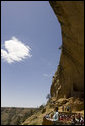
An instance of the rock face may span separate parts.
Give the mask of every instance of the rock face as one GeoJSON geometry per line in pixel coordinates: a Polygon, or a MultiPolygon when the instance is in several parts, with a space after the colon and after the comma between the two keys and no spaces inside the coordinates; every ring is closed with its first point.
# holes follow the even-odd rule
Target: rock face
{"type": "Polygon", "coordinates": [[[72,96],[83,97],[84,91],[84,2],[82,1],[50,1],[50,5],[51,5],[61,25],[62,33],[62,40],[61,53],[60,62],[57,70],[53,78],[53,80],[51,88],[51,96],[54,97],[58,97],[56,98],[63,97],[67,97],[67,98],[72,96]]]}

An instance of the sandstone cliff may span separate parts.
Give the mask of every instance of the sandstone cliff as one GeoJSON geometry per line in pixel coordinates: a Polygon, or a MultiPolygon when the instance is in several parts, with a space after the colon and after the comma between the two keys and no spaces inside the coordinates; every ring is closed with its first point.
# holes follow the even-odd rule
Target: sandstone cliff
{"type": "Polygon", "coordinates": [[[70,97],[72,96],[83,97],[84,89],[84,2],[82,1],[50,1],[50,5],[51,5],[61,25],[62,33],[62,40],[61,53],[60,62],[57,70],[53,78],[53,80],[51,88],[51,93],[52,97],[70,97]]]}

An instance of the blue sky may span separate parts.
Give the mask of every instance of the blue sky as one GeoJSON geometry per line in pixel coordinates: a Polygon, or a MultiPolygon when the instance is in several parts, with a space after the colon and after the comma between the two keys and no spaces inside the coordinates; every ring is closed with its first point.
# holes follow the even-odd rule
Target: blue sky
{"type": "MultiPolygon", "coordinates": [[[[61,31],[60,25],[51,7],[50,6],[48,1],[6,1],[8,2],[2,1],[1,4],[1,46],[3,53],[1,63],[1,106],[18,107],[36,107],[42,104],[46,103],[46,96],[50,91],[50,87],[52,83],[52,78],[56,70],[59,63],[60,55],[60,50],[58,49],[62,42],[61,31]],[[23,54],[24,58],[23,61],[21,56],[21,61],[13,59],[11,63],[8,60],[5,54],[7,54],[8,58],[10,58],[8,52],[13,48],[14,53],[17,54],[17,52],[15,49],[13,44],[11,45],[8,43],[12,42],[12,37],[14,37],[24,45],[21,47],[30,47],[31,50],[28,49],[28,56],[26,56],[26,50],[24,54],[23,54]],[[9,45],[6,45],[6,41],[7,43],[9,45]]],[[[23,48],[19,50],[22,51],[18,53],[22,54],[23,52],[23,48]]],[[[13,58],[13,55],[11,55],[11,58],[13,58]]]]}

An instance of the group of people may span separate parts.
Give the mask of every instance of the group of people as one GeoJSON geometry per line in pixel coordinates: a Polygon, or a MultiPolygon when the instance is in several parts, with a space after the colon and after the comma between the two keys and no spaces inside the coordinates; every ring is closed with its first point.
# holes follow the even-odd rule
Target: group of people
{"type": "Polygon", "coordinates": [[[73,124],[74,125],[75,124],[79,124],[84,125],[84,119],[81,115],[80,113],[78,114],[73,115],[72,125],[73,124]]]}
{"type": "Polygon", "coordinates": [[[62,106],[62,112],[71,112],[71,107],[69,106],[62,106]]]}
{"type": "MultiPolygon", "coordinates": [[[[47,118],[55,123],[53,124],[56,125],[57,121],[65,122],[69,122],[74,125],[77,124],[84,125],[84,119],[79,112],[79,114],[73,114],[75,115],[70,114],[60,113],[58,112],[58,108],[57,106],[53,115],[54,116],[49,117],[51,116],[47,115],[44,117],[47,118]]],[[[67,111],[71,110],[70,109],[69,110],[67,106],[67,111]]],[[[63,110],[64,110],[64,109],[63,108],[63,110]]]]}
{"type": "Polygon", "coordinates": [[[84,118],[79,114],[81,113],[72,115],[60,114],[59,117],[60,122],[61,121],[65,121],[65,122],[69,121],[71,123],[75,125],[75,124],[79,124],[84,125],[84,118]]]}

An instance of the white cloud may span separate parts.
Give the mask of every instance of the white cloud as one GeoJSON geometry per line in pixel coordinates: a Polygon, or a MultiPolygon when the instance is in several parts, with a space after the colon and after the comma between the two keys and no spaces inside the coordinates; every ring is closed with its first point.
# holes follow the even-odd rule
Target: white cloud
{"type": "Polygon", "coordinates": [[[8,62],[8,63],[19,62],[28,57],[31,57],[32,55],[30,53],[31,48],[30,47],[25,45],[15,37],[11,37],[13,38],[10,40],[8,40],[4,42],[5,44],[4,45],[5,49],[1,49],[1,55],[2,59],[8,62]]]}

